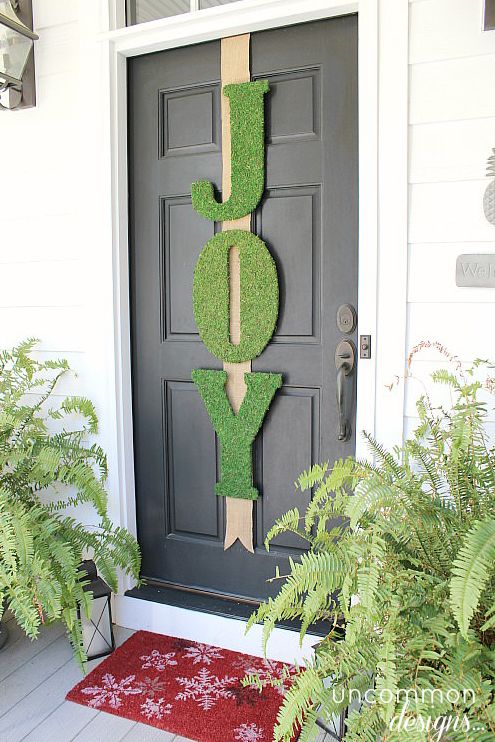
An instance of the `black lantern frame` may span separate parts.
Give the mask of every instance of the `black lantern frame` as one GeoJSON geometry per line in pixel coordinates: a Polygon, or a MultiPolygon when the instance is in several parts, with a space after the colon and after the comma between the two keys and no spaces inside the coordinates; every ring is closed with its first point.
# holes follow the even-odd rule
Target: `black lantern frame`
{"type": "Polygon", "coordinates": [[[15,110],[32,107],[36,105],[36,95],[34,53],[34,41],[39,38],[37,34],[33,32],[32,0],[0,0],[0,63],[0,109],[15,110]],[[27,46],[26,51],[19,51],[22,45],[27,46]],[[14,53],[14,61],[12,65],[11,53],[14,53]]]}
{"type": "Polygon", "coordinates": [[[483,30],[488,31],[495,30],[495,0],[484,0],[483,11],[483,30]]]}
{"type": "MultiPolygon", "coordinates": [[[[345,737],[346,726],[345,723],[348,713],[348,709],[345,707],[339,715],[334,717],[331,721],[325,720],[318,716],[316,720],[316,724],[320,729],[324,731],[329,738],[338,742],[342,742],[345,737]]],[[[318,651],[323,642],[321,641],[312,646],[316,656],[318,651]]],[[[328,679],[328,683],[331,684],[331,679],[328,679]]]]}
{"type": "Polygon", "coordinates": [[[78,606],[78,616],[82,625],[84,648],[88,661],[98,659],[113,653],[115,646],[111,606],[111,589],[97,573],[95,563],[91,560],[87,560],[82,563],[80,568],[82,579],[90,581],[84,586],[84,590],[92,593],[91,614],[89,620],[84,611],[78,606]]]}

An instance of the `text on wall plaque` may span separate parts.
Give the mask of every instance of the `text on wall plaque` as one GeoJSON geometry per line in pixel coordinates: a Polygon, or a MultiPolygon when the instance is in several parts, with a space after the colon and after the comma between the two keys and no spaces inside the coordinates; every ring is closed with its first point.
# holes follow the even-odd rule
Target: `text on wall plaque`
{"type": "Polygon", "coordinates": [[[458,256],[456,263],[456,286],[463,287],[495,288],[495,254],[463,254],[458,256]]]}

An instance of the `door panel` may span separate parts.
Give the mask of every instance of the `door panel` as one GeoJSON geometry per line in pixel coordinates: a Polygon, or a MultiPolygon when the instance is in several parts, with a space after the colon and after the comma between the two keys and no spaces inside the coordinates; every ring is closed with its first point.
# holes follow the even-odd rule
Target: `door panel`
{"type": "Polygon", "coordinates": [[[162,583],[255,601],[274,593],[279,586],[266,583],[278,564],[283,572],[289,555],[296,556],[304,546],[297,537],[282,535],[267,555],[263,547],[264,536],[277,517],[296,504],[303,510],[310,496],[294,495],[294,479],[313,462],[350,455],[354,450],[354,435],[346,442],[337,441],[335,348],[341,336],[335,324],[338,305],[357,301],[357,20],[351,16],[251,35],[251,79],[269,79],[270,91],[266,97],[266,189],[252,220],[253,231],[265,241],[277,265],[280,290],[280,310],[276,334],[260,357],[253,361],[253,371],[282,372],[284,385],[275,397],[253,449],[254,482],[261,495],[254,505],[255,554],[249,554],[238,542],[224,553],[225,499],[215,496],[219,457],[218,443],[201,399],[191,379],[192,368],[222,368],[222,363],[208,352],[198,336],[192,309],[193,268],[206,241],[221,228],[192,211],[190,194],[191,182],[205,178],[221,189],[220,41],[149,55],[129,61],[130,244],[135,452],[138,535],[143,551],[143,577],[162,583]]]}
{"type": "Polygon", "coordinates": [[[169,432],[167,438],[167,459],[169,476],[168,489],[171,534],[188,534],[219,539],[219,498],[211,499],[211,492],[216,480],[216,452],[215,439],[211,434],[211,424],[201,399],[192,382],[168,382],[166,392],[167,428],[169,432]],[[191,423],[192,419],[196,430],[194,439],[200,446],[191,446],[191,423]],[[201,471],[202,477],[197,476],[197,471],[201,471]]]}
{"type": "Polygon", "coordinates": [[[320,290],[321,274],[320,185],[267,188],[255,218],[255,230],[269,246],[277,265],[280,295],[279,313],[276,332],[271,342],[307,343],[320,341],[320,290]]]}
{"type": "MultiPolygon", "coordinates": [[[[276,414],[270,416],[265,426],[262,437],[263,453],[263,474],[262,481],[263,491],[267,496],[263,498],[262,519],[262,531],[259,542],[263,544],[263,539],[277,517],[286,511],[291,504],[289,500],[294,490],[294,482],[300,473],[307,468],[307,461],[313,462],[317,460],[319,433],[319,416],[320,410],[318,389],[297,388],[284,385],[277,401],[276,414]],[[291,458],[287,458],[287,430],[297,430],[298,440],[297,445],[291,451],[291,458]]],[[[273,547],[304,548],[302,540],[294,534],[283,534],[273,541],[273,547]]],[[[302,512],[309,503],[309,493],[298,494],[297,504],[302,512]]]]}

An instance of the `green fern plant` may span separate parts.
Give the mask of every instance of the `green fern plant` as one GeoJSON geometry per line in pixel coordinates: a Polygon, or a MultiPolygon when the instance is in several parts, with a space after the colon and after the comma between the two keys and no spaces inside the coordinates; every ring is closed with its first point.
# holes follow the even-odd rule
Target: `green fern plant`
{"type": "MultiPolygon", "coordinates": [[[[330,719],[348,706],[350,700],[372,688],[371,700],[349,714],[345,740],[474,740],[484,742],[495,738],[495,449],[487,433],[487,392],[495,390],[493,380],[480,381],[486,362],[477,361],[466,371],[457,362],[453,371],[434,372],[432,381],[449,386],[453,401],[451,409],[434,406],[426,394],[416,403],[420,422],[411,439],[390,453],[370,436],[366,436],[374,463],[352,460],[338,461],[330,471],[327,466],[316,466],[301,475],[296,487],[314,491],[311,503],[303,515],[295,508],[278,520],[267,536],[266,548],[278,533],[293,532],[308,542],[309,552],[290,564],[290,574],[273,578],[285,580],[277,596],[260,605],[248,624],[263,623],[265,644],[277,621],[289,618],[301,621],[301,640],[312,622],[328,621],[329,630],[316,655],[298,672],[280,710],[273,739],[288,742],[300,725],[302,742],[317,739],[316,717],[330,719]]],[[[245,683],[257,682],[252,676],[245,683]]]]}
{"type": "Polygon", "coordinates": [[[79,566],[84,557],[93,558],[101,574],[115,592],[118,587],[118,569],[139,579],[140,553],[136,540],[122,528],[112,526],[107,513],[107,495],[105,489],[107,462],[105,454],[98,444],[91,441],[99,429],[94,405],[87,399],[74,396],[61,399],[54,393],[61,378],[70,371],[66,360],[40,361],[32,354],[36,340],[27,340],[12,350],[0,352],[0,619],[4,605],[8,607],[26,634],[33,639],[38,635],[41,625],[62,620],[65,624],[78,661],[82,666],[85,661],[78,605],[89,615],[91,595],[84,591],[79,566]],[[94,525],[86,526],[77,521],[74,509],[82,505],[92,508],[95,514],[94,525]]]}

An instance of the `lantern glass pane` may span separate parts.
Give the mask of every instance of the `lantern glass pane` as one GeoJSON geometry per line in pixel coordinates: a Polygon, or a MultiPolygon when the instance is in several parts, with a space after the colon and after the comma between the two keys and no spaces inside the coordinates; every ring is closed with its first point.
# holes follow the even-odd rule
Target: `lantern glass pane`
{"type": "MultiPolygon", "coordinates": [[[[33,41],[20,33],[1,24],[0,18],[0,78],[2,72],[20,81],[33,44],[33,41]]],[[[0,1],[0,14],[4,15],[19,22],[19,20],[12,11],[10,2],[0,1]]]]}
{"type": "Polygon", "coordinates": [[[91,616],[89,621],[82,610],[81,614],[83,641],[85,650],[89,660],[93,657],[111,652],[113,648],[112,641],[112,633],[110,608],[108,596],[94,598],[92,602],[91,616]]]}

